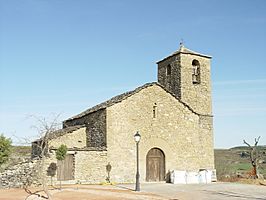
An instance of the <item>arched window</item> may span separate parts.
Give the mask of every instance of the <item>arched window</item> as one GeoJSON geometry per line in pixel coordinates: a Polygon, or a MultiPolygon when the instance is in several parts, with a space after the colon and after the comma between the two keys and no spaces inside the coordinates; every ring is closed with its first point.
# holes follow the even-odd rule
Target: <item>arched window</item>
{"type": "Polygon", "coordinates": [[[171,75],[171,65],[169,65],[171,64],[167,65],[166,70],[166,75],[169,76],[171,75]]]}
{"type": "Polygon", "coordinates": [[[200,65],[199,61],[194,59],[192,62],[192,83],[195,84],[199,84],[200,82],[200,65]]]}

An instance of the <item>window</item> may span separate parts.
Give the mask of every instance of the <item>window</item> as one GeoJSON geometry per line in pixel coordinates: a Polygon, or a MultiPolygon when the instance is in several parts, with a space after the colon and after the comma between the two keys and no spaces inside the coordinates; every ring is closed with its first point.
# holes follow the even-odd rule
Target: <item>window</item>
{"type": "Polygon", "coordinates": [[[171,64],[167,65],[166,70],[166,75],[169,76],[171,75],[171,65],[169,65],[171,64]]]}
{"type": "Polygon", "coordinates": [[[156,118],[157,112],[157,105],[158,104],[154,103],[153,110],[153,118],[156,118]]]}
{"type": "Polygon", "coordinates": [[[192,63],[192,83],[195,84],[199,84],[200,82],[200,64],[198,60],[193,60],[192,63]]]}

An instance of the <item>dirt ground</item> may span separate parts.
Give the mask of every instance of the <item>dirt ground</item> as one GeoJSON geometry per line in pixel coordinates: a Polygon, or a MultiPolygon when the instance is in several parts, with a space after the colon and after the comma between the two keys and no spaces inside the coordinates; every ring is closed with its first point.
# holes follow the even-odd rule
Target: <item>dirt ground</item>
{"type": "MultiPolygon", "coordinates": [[[[147,199],[155,200],[161,200],[168,199],[161,196],[150,193],[144,192],[136,192],[130,189],[126,188],[120,188],[115,186],[105,185],[83,185],[78,187],[76,186],[64,186],[61,190],[57,189],[51,189],[50,192],[52,196],[53,200],[107,200],[105,199],[112,200],[119,200],[123,199],[128,200],[149,200],[147,199]]],[[[23,199],[31,200],[35,200],[44,199],[37,196],[33,195],[29,196],[23,189],[6,189],[4,190],[0,190],[0,200],[25,200],[23,199]]],[[[33,192],[39,189],[33,188],[30,190],[33,192]]],[[[45,193],[40,193],[43,194],[45,193]]]]}
{"type": "MultiPolygon", "coordinates": [[[[65,186],[60,190],[51,188],[50,192],[54,200],[122,200],[173,200],[207,200],[211,199],[220,200],[266,200],[266,186],[262,185],[257,185],[234,183],[219,183],[205,184],[178,185],[162,183],[145,183],[141,184],[141,192],[135,192],[134,190],[135,184],[107,185],[79,185],[79,187],[72,185],[65,186]]],[[[33,195],[29,196],[23,189],[8,189],[4,190],[0,190],[0,200],[39,200],[44,199],[33,195]]]]}

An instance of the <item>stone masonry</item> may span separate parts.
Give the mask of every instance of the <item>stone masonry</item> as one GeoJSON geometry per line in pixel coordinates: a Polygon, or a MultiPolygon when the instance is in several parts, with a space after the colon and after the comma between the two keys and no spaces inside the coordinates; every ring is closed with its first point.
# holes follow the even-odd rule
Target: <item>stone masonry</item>
{"type": "Polygon", "coordinates": [[[158,62],[158,82],[149,83],[139,87],[132,91],[114,97],[79,114],[64,121],[62,130],[55,132],[49,143],[49,149],[46,161],[47,167],[52,163],[57,163],[55,156],[55,150],[62,144],[66,144],[73,163],[68,163],[71,169],[65,168],[73,178],[66,180],[65,183],[96,183],[105,182],[107,177],[106,165],[111,165],[110,178],[111,182],[117,182],[122,183],[135,181],[136,165],[136,146],[133,136],[138,130],[142,136],[139,146],[140,154],[140,182],[149,181],[148,174],[154,177],[155,181],[158,173],[164,173],[162,177],[165,177],[168,171],[175,170],[197,171],[204,169],[214,170],[213,135],[213,122],[211,96],[210,61],[211,57],[191,51],[182,46],[179,50],[158,62]],[[157,149],[162,157],[149,157],[149,152],[153,149],[157,149]],[[193,81],[196,75],[198,82],[193,81]]]}
{"type": "Polygon", "coordinates": [[[164,86],[170,91],[178,98],[188,105],[196,112],[203,115],[212,115],[211,87],[210,70],[210,56],[199,54],[186,49],[182,45],[180,50],[176,52],[172,55],[158,62],[158,82],[164,86]],[[192,79],[192,64],[193,60],[199,61],[200,65],[200,84],[193,84],[192,79]],[[171,73],[167,74],[167,66],[171,66],[171,73]]]}
{"type": "Polygon", "coordinates": [[[166,165],[166,170],[197,170],[203,168],[213,169],[214,167],[212,125],[212,118],[208,117],[200,116],[194,113],[172,95],[156,84],[151,86],[130,97],[122,102],[107,108],[107,132],[109,133],[107,138],[108,150],[108,160],[114,168],[112,170],[114,175],[113,179],[118,182],[134,182],[135,166],[135,143],[133,139],[133,135],[137,129],[142,135],[140,146],[140,164],[141,180],[144,181],[146,176],[146,156],[149,150],[154,147],[158,147],[165,153],[166,165]],[[158,106],[157,115],[154,119],[152,112],[154,103],[158,106]],[[123,168],[120,166],[128,166],[123,168]]]}
{"type": "Polygon", "coordinates": [[[35,159],[36,160],[25,160],[11,167],[10,167],[0,174],[0,188],[21,188],[27,185],[40,185],[38,172],[38,168],[39,160],[35,159]]]}

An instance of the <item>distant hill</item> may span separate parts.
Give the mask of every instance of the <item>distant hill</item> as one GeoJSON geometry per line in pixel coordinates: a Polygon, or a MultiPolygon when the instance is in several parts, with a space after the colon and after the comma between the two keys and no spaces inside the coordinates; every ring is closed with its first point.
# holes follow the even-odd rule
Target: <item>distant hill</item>
{"type": "Polygon", "coordinates": [[[14,156],[27,157],[31,155],[31,146],[12,146],[12,155],[14,156]]]}
{"type": "MultiPolygon", "coordinates": [[[[225,177],[243,176],[243,177],[247,176],[247,174],[252,168],[252,166],[249,159],[249,148],[246,146],[239,146],[228,149],[216,149],[214,150],[215,158],[215,167],[217,171],[217,176],[220,180],[225,177]]],[[[266,145],[262,145],[257,147],[261,157],[258,171],[261,174],[266,178],[266,145]]]]}
{"type": "MultiPolygon", "coordinates": [[[[238,146],[230,148],[232,150],[247,150],[250,148],[247,146],[238,146]]],[[[257,146],[258,150],[261,150],[266,151],[266,145],[261,145],[257,146]]]]}

